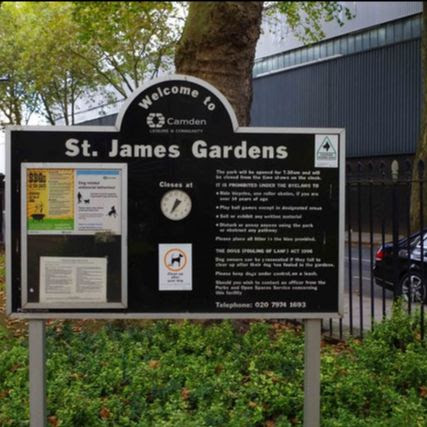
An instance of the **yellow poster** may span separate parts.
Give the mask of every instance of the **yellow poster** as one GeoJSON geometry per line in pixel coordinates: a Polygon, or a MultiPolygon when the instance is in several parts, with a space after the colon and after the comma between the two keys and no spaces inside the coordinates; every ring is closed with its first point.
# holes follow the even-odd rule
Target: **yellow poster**
{"type": "Polygon", "coordinates": [[[66,231],[74,229],[74,169],[27,169],[27,226],[29,231],[46,230],[51,230],[66,231]]]}

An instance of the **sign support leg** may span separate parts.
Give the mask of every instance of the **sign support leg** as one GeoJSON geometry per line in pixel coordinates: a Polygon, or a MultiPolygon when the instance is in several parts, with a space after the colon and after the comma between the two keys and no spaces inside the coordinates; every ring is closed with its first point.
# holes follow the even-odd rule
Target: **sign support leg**
{"type": "Polygon", "coordinates": [[[304,321],[305,341],[304,377],[304,427],[320,427],[320,348],[321,326],[321,319],[307,319],[304,321]]]}
{"type": "Polygon", "coordinates": [[[29,320],[29,372],[30,394],[30,427],[46,427],[46,383],[45,360],[45,320],[29,320]]]}

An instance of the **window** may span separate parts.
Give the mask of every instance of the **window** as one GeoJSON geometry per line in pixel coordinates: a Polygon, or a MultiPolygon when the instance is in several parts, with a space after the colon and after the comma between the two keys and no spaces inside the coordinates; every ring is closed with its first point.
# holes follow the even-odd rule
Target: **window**
{"type": "Polygon", "coordinates": [[[309,47],[308,49],[307,47],[307,60],[308,62],[313,61],[314,57],[314,51],[313,47],[309,47]]]}
{"type": "Polygon", "coordinates": [[[318,45],[314,46],[313,47],[313,59],[316,60],[320,58],[320,46],[318,45]]]}
{"type": "Polygon", "coordinates": [[[355,37],[353,36],[349,36],[348,39],[347,43],[348,47],[348,53],[354,53],[355,51],[355,37]]]}
{"type": "Polygon", "coordinates": [[[341,42],[340,53],[345,54],[349,53],[348,52],[348,41],[347,37],[343,38],[342,37],[341,42]]]}
{"type": "Polygon", "coordinates": [[[333,49],[333,42],[331,41],[330,40],[327,44],[327,48],[328,56],[332,56],[334,54],[333,49]]]}
{"type": "Polygon", "coordinates": [[[322,43],[320,47],[320,57],[322,57],[323,58],[328,56],[327,53],[327,45],[326,43],[322,43]]]}
{"type": "Polygon", "coordinates": [[[371,48],[374,48],[378,46],[378,30],[376,29],[370,31],[370,42],[371,48]]]}
{"type": "Polygon", "coordinates": [[[403,40],[403,26],[402,22],[397,22],[395,25],[395,30],[394,28],[395,34],[395,42],[398,42],[403,40]]]}
{"type": "Polygon", "coordinates": [[[378,37],[379,45],[381,46],[385,44],[386,37],[386,33],[385,28],[379,28],[378,31],[378,37]]]}
{"type": "Polygon", "coordinates": [[[301,51],[301,61],[299,61],[303,63],[307,61],[307,49],[305,48],[304,47],[301,51]]]}
{"type": "Polygon", "coordinates": [[[370,34],[367,32],[363,34],[362,39],[362,46],[363,50],[367,50],[370,49],[370,34]]]}
{"type": "Polygon", "coordinates": [[[338,39],[339,40],[335,40],[334,43],[333,54],[335,55],[340,53],[340,40],[338,39]]]}
{"type": "Polygon", "coordinates": [[[386,27],[386,43],[389,44],[394,42],[394,25],[392,24],[388,24],[386,27]]]}
{"type": "Polygon", "coordinates": [[[404,21],[403,32],[404,40],[407,40],[411,38],[412,36],[412,28],[411,21],[406,21],[405,23],[404,21]]]}
{"type": "Polygon", "coordinates": [[[423,256],[424,260],[427,254],[427,239],[425,235],[424,235],[422,241],[419,235],[415,241],[415,245],[411,245],[411,248],[413,248],[413,251],[411,255],[413,255],[415,259],[418,258],[416,257],[421,258],[421,249],[423,249],[424,254],[423,256]]]}
{"type": "Polygon", "coordinates": [[[421,18],[419,17],[417,17],[412,20],[412,33],[413,37],[420,37],[421,35],[421,18]]]}
{"type": "Polygon", "coordinates": [[[362,35],[358,34],[355,38],[355,51],[358,52],[362,50],[362,35]]]}
{"type": "Polygon", "coordinates": [[[295,53],[295,65],[297,65],[301,63],[301,50],[297,50],[295,53]]]}

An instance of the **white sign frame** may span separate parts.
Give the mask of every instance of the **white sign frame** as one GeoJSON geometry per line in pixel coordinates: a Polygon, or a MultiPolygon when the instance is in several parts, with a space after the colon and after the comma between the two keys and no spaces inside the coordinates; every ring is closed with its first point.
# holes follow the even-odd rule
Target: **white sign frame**
{"type": "MultiPolygon", "coordinates": [[[[127,308],[128,301],[127,270],[127,170],[127,164],[119,163],[41,163],[29,162],[21,164],[21,265],[22,270],[21,273],[22,286],[21,299],[22,309],[118,309],[127,308]],[[27,239],[28,235],[27,222],[27,197],[26,178],[28,169],[65,169],[80,170],[84,169],[91,170],[97,169],[102,170],[120,170],[121,174],[121,200],[120,200],[121,212],[121,302],[72,302],[68,303],[56,302],[28,302],[28,256],[27,239]]],[[[51,235],[77,235],[76,233],[67,231],[51,231],[47,230],[42,234],[51,235]]],[[[40,318],[40,314],[33,313],[32,317],[40,318]]],[[[88,233],[82,232],[81,235],[87,235],[88,233]]]]}

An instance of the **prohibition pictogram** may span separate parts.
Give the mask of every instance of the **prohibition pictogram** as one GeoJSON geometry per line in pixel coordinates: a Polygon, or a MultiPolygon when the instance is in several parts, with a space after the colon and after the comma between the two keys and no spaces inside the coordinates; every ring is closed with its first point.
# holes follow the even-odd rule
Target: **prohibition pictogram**
{"type": "Polygon", "coordinates": [[[168,270],[175,273],[182,271],[185,267],[187,263],[188,258],[185,252],[178,248],[173,248],[168,250],[164,256],[163,260],[164,264],[168,270]]]}

